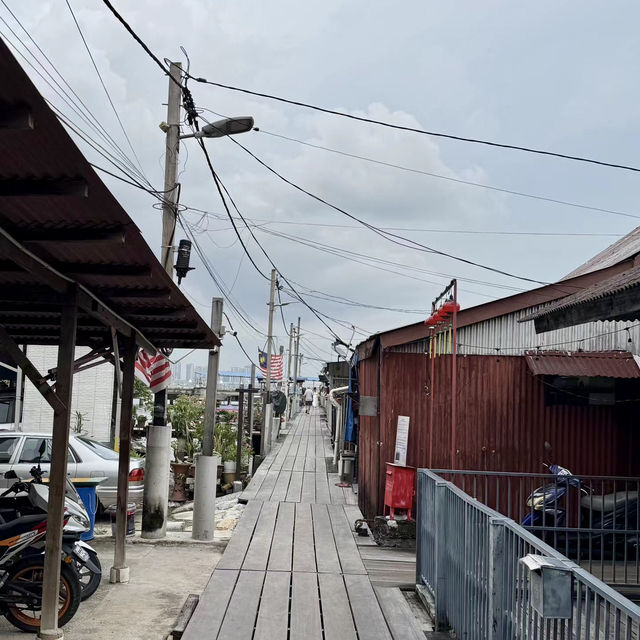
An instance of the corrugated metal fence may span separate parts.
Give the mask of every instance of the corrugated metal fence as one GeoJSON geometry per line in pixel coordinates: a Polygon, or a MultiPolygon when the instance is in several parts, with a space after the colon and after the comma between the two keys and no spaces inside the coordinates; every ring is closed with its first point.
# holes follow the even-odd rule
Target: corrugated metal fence
{"type": "Polygon", "coordinates": [[[583,638],[590,640],[620,640],[640,637],[640,608],[547,545],[514,522],[473,499],[460,489],[426,469],[418,471],[417,583],[425,587],[433,602],[433,614],[438,630],[452,629],[459,638],[502,640],[533,638],[541,640],[583,638]],[[557,559],[570,569],[572,577],[572,617],[567,619],[542,618],[532,606],[529,572],[518,560],[528,554],[535,554],[557,559]]]}

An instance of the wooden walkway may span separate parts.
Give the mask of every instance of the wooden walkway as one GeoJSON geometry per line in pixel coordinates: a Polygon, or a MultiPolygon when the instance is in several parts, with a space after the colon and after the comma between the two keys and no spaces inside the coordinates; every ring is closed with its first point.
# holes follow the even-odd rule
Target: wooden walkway
{"type": "MultiPolygon", "coordinates": [[[[310,414],[301,413],[284,439],[267,457],[243,494],[248,503],[232,537],[205,590],[183,636],[184,640],[389,640],[399,637],[390,631],[355,542],[352,526],[359,512],[342,488],[336,486],[337,474],[327,473],[325,460],[331,455],[329,437],[323,417],[317,408],[310,414]]],[[[391,605],[383,600],[386,610],[391,605]]]]}

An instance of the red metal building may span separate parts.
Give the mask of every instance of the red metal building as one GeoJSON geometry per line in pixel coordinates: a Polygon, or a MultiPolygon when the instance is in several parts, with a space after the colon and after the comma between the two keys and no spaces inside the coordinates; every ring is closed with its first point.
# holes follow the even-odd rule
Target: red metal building
{"type": "Polygon", "coordinates": [[[522,323],[518,321],[551,302],[626,270],[633,262],[634,252],[599,270],[592,269],[555,284],[459,312],[458,316],[457,387],[455,403],[451,399],[452,358],[447,340],[430,346],[429,329],[420,323],[376,335],[358,346],[360,396],[368,398],[366,415],[360,414],[358,453],[359,504],[366,518],[383,513],[385,463],[393,460],[397,419],[401,415],[410,417],[407,465],[422,467],[543,473],[544,441],[552,442],[557,459],[577,474],[616,475],[639,475],[640,465],[632,453],[637,444],[634,398],[640,398],[640,370],[633,355],[640,344],[640,327],[626,322],[595,322],[536,336],[532,322],[522,323]],[[452,451],[451,406],[456,410],[455,446],[452,451]]]}

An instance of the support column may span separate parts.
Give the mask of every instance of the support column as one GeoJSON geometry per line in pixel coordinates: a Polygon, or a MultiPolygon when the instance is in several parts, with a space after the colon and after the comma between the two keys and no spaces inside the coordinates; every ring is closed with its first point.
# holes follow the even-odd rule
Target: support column
{"type": "Polygon", "coordinates": [[[129,581],[129,569],[126,563],[126,538],[129,470],[130,462],[130,447],[133,412],[133,389],[135,374],[135,364],[137,353],[137,347],[134,339],[128,338],[122,353],[123,358],[122,377],[122,390],[119,415],[119,456],[116,517],[116,530],[114,560],[110,573],[110,583],[125,583],[129,581]]]}
{"type": "Polygon", "coordinates": [[[147,427],[147,441],[145,467],[145,477],[143,501],[142,537],[146,539],[159,539],[166,537],[166,524],[168,509],[168,499],[170,464],[170,450],[171,428],[163,425],[152,425],[147,427]]]}
{"type": "Polygon", "coordinates": [[[245,392],[244,385],[240,384],[238,391],[239,393],[238,410],[237,443],[236,456],[236,479],[240,479],[242,456],[242,449],[244,437],[244,398],[245,392]]]}
{"type": "Polygon", "coordinates": [[[70,418],[77,319],[77,296],[74,288],[73,294],[62,308],[60,344],[58,351],[56,382],[56,394],[63,405],[54,411],[47,523],[47,532],[45,542],[41,628],[38,635],[40,639],[52,640],[65,637],[58,627],[58,607],[64,503],[66,481],[70,418]]]}

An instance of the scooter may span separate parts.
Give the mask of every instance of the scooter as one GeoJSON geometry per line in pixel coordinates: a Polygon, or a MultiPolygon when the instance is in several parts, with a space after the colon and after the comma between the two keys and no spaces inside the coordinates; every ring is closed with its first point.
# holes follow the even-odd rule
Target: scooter
{"type": "MultiPolygon", "coordinates": [[[[601,495],[594,495],[592,488],[575,476],[567,469],[556,464],[543,463],[556,478],[555,482],[538,487],[528,497],[526,503],[530,509],[521,522],[522,526],[532,529],[534,534],[557,548],[570,558],[577,560],[587,558],[608,560],[635,557],[640,526],[638,515],[638,491],[624,491],[601,495]],[[579,527],[573,530],[567,522],[566,494],[571,487],[582,494],[579,503],[579,527]]],[[[551,454],[550,443],[545,443],[547,454],[551,454]]]]}
{"type": "MultiPolygon", "coordinates": [[[[88,544],[80,539],[82,534],[90,530],[90,521],[83,503],[77,491],[67,477],[65,496],[65,508],[68,518],[63,529],[62,550],[63,560],[73,565],[78,574],[82,591],[82,601],[94,594],[100,584],[102,576],[101,564],[96,551],[88,544]]],[[[41,513],[41,506],[35,506],[26,495],[16,495],[6,498],[0,498],[0,521],[10,521],[22,514],[29,513],[41,513]]],[[[31,468],[30,473],[33,479],[33,483],[44,487],[48,499],[48,487],[43,482],[44,473],[39,465],[31,468]]],[[[29,548],[28,554],[43,554],[45,544],[43,538],[29,548]]],[[[17,475],[11,470],[5,474],[5,478],[18,479],[17,475]]],[[[45,500],[44,513],[48,509],[45,500]]]]}
{"type": "MultiPolygon", "coordinates": [[[[18,480],[0,496],[4,498],[11,494],[26,494],[26,498],[34,508],[35,513],[20,514],[10,521],[0,524],[0,612],[11,624],[24,631],[36,632],[40,629],[44,565],[44,557],[42,553],[30,553],[31,547],[43,540],[46,534],[47,523],[46,512],[48,496],[48,490],[45,486],[34,483],[25,483],[18,480]]],[[[61,569],[58,599],[58,626],[62,627],[71,619],[77,610],[81,600],[81,590],[78,574],[66,560],[61,563],[61,569]]],[[[64,525],[68,523],[69,517],[65,512],[64,525]]]]}

